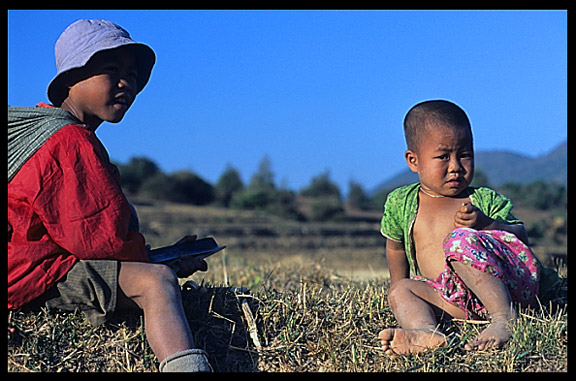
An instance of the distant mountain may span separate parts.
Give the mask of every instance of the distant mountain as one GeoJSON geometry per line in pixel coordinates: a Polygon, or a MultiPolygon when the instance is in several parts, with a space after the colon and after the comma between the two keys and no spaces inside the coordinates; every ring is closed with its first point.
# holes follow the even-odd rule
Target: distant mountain
{"type": "MultiPolygon", "coordinates": [[[[512,182],[523,184],[539,180],[549,181],[561,184],[567,184],[567,141],[565,141],[547,154],[535,158],[522,154],[506,151],[477,151],[475,154],[475,160],[476,170],[484,172],[491,186],[497,186],[505,183],[512,182]]],[[[416,182],[418,180],[416,174],[407,169],[405,169],[382,183],[375,188],[375,192],[381,189],[388,189],[416,182]]]]}

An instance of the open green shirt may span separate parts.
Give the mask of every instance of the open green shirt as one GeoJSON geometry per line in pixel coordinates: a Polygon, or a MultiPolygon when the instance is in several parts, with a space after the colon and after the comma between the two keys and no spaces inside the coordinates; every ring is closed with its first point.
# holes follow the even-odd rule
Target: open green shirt
{"type": "MultiPolygon", "coordinates": [[[[393,191],[388,196],[384,208],[384,213],[381,222],[381,234],[388,239],[404,243],[405,250],[410,269],[411,274],[416,275],[420,275],[420,271],[417,267],[415,256],[414,244],[412,235],[414,222],[418,211],[418,195],[420,187],[420,183],[413,184],[401,187],[393,191]]],[[[486,187],[468,187],[470,201],[476,206],[487,216],[502,223],[513,224],[524,223],[511,214],[513,204],[510,199],[486,187]]]]}

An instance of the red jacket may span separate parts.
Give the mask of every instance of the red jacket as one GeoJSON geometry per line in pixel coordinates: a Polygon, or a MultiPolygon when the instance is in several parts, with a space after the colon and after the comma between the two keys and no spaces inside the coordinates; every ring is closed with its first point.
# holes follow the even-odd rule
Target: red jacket
{"type": "Polygon", "coordinates": [[[103,146],[94,133],[79,125],[67,125],[50,137],[44,144],[22,167],[8,185],[8,221],[13,231],[8,246],[8,309],[16,309],[40,296],[64,276],[79,259],[112,259],[122,261],[148,261],[145,249],[145,240],[141,234],[128,231],[131,208],[120,187],[117,168],[109,162],[103,146]]]}

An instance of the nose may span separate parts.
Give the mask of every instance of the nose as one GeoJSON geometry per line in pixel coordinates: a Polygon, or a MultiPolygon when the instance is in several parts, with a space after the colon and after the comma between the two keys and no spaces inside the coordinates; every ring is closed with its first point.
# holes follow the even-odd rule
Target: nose
{"type": "Polygon", "coordinates": [[[460,162],[460,160],[456,157],[452,157],[450,160],[448,170],[451,173],[457,173],[462,172],[463,168],[463,167],[460,162]]]}
{"type": "Polygon", "coordinates": [[[136,80],[126,76],[121,76],[118,81],[118,85],[119,87],[128,91],[136,91],[137,89],[137,84],[136,80]]]}

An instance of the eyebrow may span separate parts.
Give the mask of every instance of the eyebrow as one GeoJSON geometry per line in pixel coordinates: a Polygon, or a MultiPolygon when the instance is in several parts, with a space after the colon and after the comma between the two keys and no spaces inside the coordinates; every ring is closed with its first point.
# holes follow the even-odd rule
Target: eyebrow
{"type": "Polygon", "coordinates": [[[445,146],[436,146],[434,150],[438,152],[450,152],[454,150],[445,146]]]}
{"type": "Polygon", "coordinates": [[[472,148],[468,147],[460,147],[456,149],[451,148],[447,147],[437,147],[433,150],[436,152],[443,152],[462,151],[472,151],[472,148]]]}

